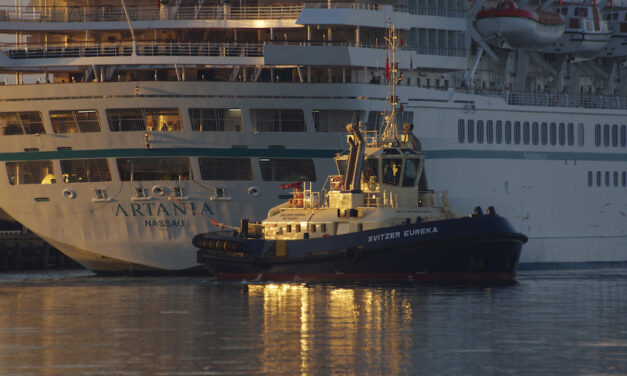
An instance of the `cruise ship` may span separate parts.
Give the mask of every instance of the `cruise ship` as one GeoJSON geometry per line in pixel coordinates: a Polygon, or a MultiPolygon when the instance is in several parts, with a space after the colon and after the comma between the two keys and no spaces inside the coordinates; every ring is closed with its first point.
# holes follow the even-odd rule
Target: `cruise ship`
{"type": "Polygon", "coordinates": [[[478,205],[494,207],[530,240],[520,260],[522,268],[578,267],[627,264],[627,93],[625,60],[627,56],[627,7],[619,1],[562,1],[412,0],[374,1],[124,0],[118,1],[16,0],[14,6],[0,6],[0,72],[5,77],[0,89],[0,206],[8,215],[87,268],[99,273],[185,273],[199,270],[191,240],[194,235],[239,223],[239,218],[259,219],[290,195],[280,186],[300,181],[312,182],[317,191],[329,183],[323,179],[333,172],[332,157],[345,148],[345,123],[362,122],[364,129],[378,130],[388,94],[389,59],[385,41],[386,29],[392,23],[398,30],[403,43],[397,57],[402,77],[396,88],[398,124],[413,123],[417,146],[426,154],[425,177],[420,190],[447,190],[451,206],[460,214],[478,205]]]}

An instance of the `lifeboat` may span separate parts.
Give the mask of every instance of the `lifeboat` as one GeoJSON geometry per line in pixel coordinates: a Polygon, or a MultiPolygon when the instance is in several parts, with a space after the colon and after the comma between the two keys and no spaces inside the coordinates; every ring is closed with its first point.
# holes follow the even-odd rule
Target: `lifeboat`
{"type": "Polygon", "coordinates": [[[565,26],[563,20],[557,12],[534,11],[520,8],[515,1],[501,1],[496,7],[479,12],[476,17],[475,26],[487,42],[503,48],[516,48],[533,49],[550,44],[556,41],[563,35],[565,26]]]}
{"type": "Polygon", "coordinates": [[[565,28],[563,36],[549,46],[544,47],[543,52],[567,54],[581,58],[591,58],[600,54],[611,39],[611,33],[607,21],[603,20],[597,6],[579,4],[565,4],[556,8],[556,10],[565,20],[565,28]]]}
{"type": "Polygon", "coordinates": [[[600,54],[603,57],[622,57],[627,56],[627,8],[615,8],[609,10],[606,15],[606,21],[611,31],[611,38],[600,54]]]}

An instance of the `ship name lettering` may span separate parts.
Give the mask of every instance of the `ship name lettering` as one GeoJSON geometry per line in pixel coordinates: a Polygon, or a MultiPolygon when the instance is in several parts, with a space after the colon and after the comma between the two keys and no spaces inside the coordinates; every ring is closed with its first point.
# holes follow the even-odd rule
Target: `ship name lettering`
{"type": "MultiPolygon", "coordinates": [[[[434,226],[435,227],[429,227],[417,228],[403,231],[402,237],[410,237],[414,236],[434,234],[439,232],[438,228],[434,226]]],[[[390,232],[386,233],[368,236],[368,242],[375,242],[385,240],[396,239],[401,237],[401,232],[390,232]]]]}
{"type": "Polygon", "coordinates": [[[203,216],[213,215],[214,213],[206,202],[203,202],[202,208],[198,211],[198,205],[194,201],[188,204],[166,203],[159,203],[148,202],[144,203],[132,203],[125,206],[119,202],[116,207],[115,214],[116,217],[122,216],[125,217],[171,217],[186,216],[190,215],[194,216],[198,215],[203,216]]]}

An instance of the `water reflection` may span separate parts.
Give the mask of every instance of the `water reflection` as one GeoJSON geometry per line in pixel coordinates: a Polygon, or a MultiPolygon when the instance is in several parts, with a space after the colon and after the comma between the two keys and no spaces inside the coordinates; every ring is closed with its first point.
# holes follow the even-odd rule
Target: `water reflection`
{"type": "Polygon", "coordinates": [[[284,284],[249,285],[248,290],[249,307],[263,305],[263,327],[260,335],[264,349],[261,354],[262,372],[271,372],[279,367],[285,371],[299,369],[302,374],[310,374],[313,369],[323,367],[349,374],[363,374],[374,367],[386,374],[398,374],[411,368],[410,350],[413,344],[411,335],[412,303],[394,288],[374,289],[284,284]]]}

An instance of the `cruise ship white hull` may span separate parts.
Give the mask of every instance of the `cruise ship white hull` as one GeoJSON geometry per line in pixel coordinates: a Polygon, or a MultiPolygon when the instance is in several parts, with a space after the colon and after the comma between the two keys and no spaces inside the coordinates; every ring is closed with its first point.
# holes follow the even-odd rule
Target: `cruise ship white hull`
{"type": "MultiPolygon", "coordinates": [[[[627,263],[627,189],[621,179],[627,169],[627,148],[619,146],[606,148],[594,145],[595,124],[621,124],[627,115],[625,110],[516,106],[509,105],[501,98],[404,86],[398,88],[400,97],[406,101],[405,111],[414,111],[415,133],[427,154],[426,175],[430,190],[448,190],[451,203],[458,213],[470,212],[475,206],[492,206],[530,239],[521,256],[521,267],[572,266],[627,263]],[[583,127],[585,138],[581,146],[578,139],[571,145],[547,145],[528,139],[518,143],[484,139],[460,142],[460,120],[487,121],[557,122],[583,127]],[[593,177],[592,187],[588,185],[590,173],[593,177]],[[597,173],[602,179],[597,187],[597,173]]],[[[278,182],[260,180],[255,166],[255,181],[237,182],[180,181],[106,182],[101,183],[10,185],[6,167],[0,170],[0,206],[10,215],[72,258],[92,270],[100,272],[183,271],[197,268],[195,250],[190,241],[194,235],[215,229],[209,220],[236,226],[241,218],[262,219],[270,207],[284,200],[278,182]],[[108,200],[96,200],[94,194],[95,189],[104,189],[108,194],[108,200]],[[148,198],[134,198],[137,186],[146,187],[148,198]],[[172,198],[174,187],[181,187],[185,197],[172,198]],[[225,196],[214,197],[215,187],[224,188],[225,196]],[[165,195],[154,194],[156,185],[164,189],[165,195]],[[258,195],[250,194],[254,187],[258,195]]],[[[286,106],[262,97],[282,96],[295,108],[303,108],[306,114],[314,108],[328,108],[334,96],[333,106],[379,112],[386,92],[385,85],[341,84],[328,85],[312,84],[287,85],[275,84],[142,83],[137,84],[143,92],[167,93],[161,98],[123,97],[122,93],[133,92],[136,83],[76,84],[77,97],[102,97],[98,100],[82,99],[45,100],[64,85],[48,85],[37,95],[43,98],[14,106],[47,108],[96,108],[103,112],[108,107],[141,105],[149,101],[154,106],[164,105],[192,108],[194,101],[213,101],[210,106],[231,106],[246,109],[262,106],[286,106]],[[233,98],[234,92],[246,92],[249,98],[233,98]],[[192,92],[199,98],[179,97],[192,92]]],[[[229,153],[239,145],[248,145],[243,150],[254,159],[272,153],[313,157],[318,181],[333,171],[331,156],[342,149],[344,133],[316,133],[308,123],[309,131],[303,134],[267,133],[227,135],[210,132],[182,132],[174,135],[152,134],[150,151],[146,146],[144,134],[78,135],[62,144],[72,147],[72,153],[101,154],[110,158],[110,166],[115,166],[115,156],[176,154],[194,157],[220,152],[229,153]],[[284,149],[268,148],[272,145],[283,145],[284,149]]],[[[38,158],[62,159],[67,151],[58,151],[60,135],[3,137],[1,146],[4,161],[38,158]],[[40,151],[24,153],[24,149],[34,147],[40,151]]],[[[32,84],[15,88],[2,87],[2,91],[13,90],[13,97],[32,96],[38,88],[32,84]]]]}

